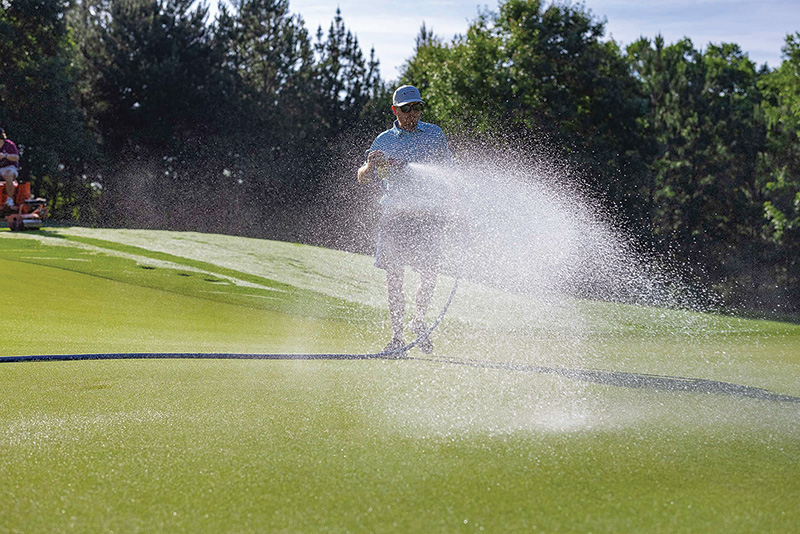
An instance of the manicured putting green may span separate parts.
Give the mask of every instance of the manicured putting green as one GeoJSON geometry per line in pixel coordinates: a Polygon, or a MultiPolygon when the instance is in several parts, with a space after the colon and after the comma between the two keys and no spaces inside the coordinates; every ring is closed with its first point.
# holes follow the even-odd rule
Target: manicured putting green
{"type": "MultiPolygon", "coordinates": [[[[800,356],[800,327],[790,324],[590,302],[524,298],[465,283],[435,337],[437,362],[413,350],[408,360],[308,361],[148,360],[0,363],[0,500],[0,531],[19,532],[790,532],[797,529],[800,488],[800,356]],[[545,368],[702,379],[766,390],[785,400],[767,400],[719,391],[704,393],[618,386],[535,370],[545,368]]],[[[383,280],[367,257],[284,243],[191,233],[65,228],[25,234],[0,233],[0,261],[8,303],[0,355],[136,352],[221,352],[252,353],[369,352],[381,348],[387,337],[383,280]]],[[[446,301],[450,279],[438,287],[435,307],[446,301]]]]}

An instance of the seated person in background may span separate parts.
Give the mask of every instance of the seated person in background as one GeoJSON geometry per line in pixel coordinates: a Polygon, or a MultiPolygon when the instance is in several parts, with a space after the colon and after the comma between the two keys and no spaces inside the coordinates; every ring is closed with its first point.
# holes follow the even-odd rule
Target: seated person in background
{"type": "Polygon", "coordinates": [[[2,142],[2,146],[0,146],[0,179],[5,180],[5,189],[7,196],[5,206],[11,209],[17,209],[14,201],[15,187],[14,182],[18,176],[19,162],[19,152],[16,145],[6,137],[4,129],[0,127],[0,142],[2,142]]]}

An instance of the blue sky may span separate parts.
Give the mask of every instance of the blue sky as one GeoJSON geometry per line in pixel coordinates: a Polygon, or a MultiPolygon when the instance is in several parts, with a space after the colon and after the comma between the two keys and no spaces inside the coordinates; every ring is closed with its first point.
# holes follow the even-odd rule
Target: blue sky
{"type": "MultiPolygon", "coordinates": [[[[660,32],[670,44],[684,37],[691,38],[696,48],[704,49],[708,43],[732,42],[737,44],[759,65],[766,63],[773,67],[780,66],[782,48],[786,34],[800,31],[800,0],[654,0],[646,1],[624,0],[583,0],[583,4],[597,19],[607,19],[606,35],[625,45],[643,36],[651,38],[660,32]]],[[[346,26],[357,35],[360,45],[366,54],[373,46],[381,63],[381,76],[388,81],[399,77],[399,68],[413,53],[415,38],[423,22],[439,37],[449,40],[456,34],[463,34],[480,9],[497,10],[498,3],[445,0],[424,0],[386,1],[344,0],[324,2],[312,0],[289,0],[290,12],[304,16],[306,26],[313,35],[320,24],[327,31],[339,5],[346,26]]]]}

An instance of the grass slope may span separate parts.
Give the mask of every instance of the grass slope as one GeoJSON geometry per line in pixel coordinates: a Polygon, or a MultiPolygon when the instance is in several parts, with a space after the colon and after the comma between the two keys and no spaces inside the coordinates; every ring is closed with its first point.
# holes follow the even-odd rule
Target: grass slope
{"type": "MultiPolygon", "coordinates": [[[[724,395],[615,387],[546,374],[430,361],[413,351],[418,360],[318,361],[139,360],[0,364],[0,532],[98,531],[157,532],[792,532],[800,521],[800,404],[724,395]]],[[[13,312],[5,313],[0,355],[124,352],[365,352],[380,348],[387,337],[382,278],[366,257],[289,244],[201,234],[70,228],[25,234],[0,233],[0,262],[13,312]]],[[[721,380],[800,397],[800,326],[554,298],[525,299],[465,283],[436,337],[437,357],[471,361],[645,373],[721,380]]],[[[442,283],[435,304],[441,307],[450,288],[442,283]]]]}

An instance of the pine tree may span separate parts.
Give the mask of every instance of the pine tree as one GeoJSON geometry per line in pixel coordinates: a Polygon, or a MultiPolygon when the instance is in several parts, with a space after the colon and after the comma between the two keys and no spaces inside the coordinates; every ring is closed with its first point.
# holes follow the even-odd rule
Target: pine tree
{"type": "Polygon", "coordinates": [[[77,74],[73,66],[75,51],[66,22],[66,14],[70,4],[67,0],[6,0],[0,11],[0,115],[0,121],[10,137],[18,144],[22,152],[20,178],[31,181],[34,191],[49,198],[51,211],[56,216],[70,219],[79,214],[79,204],[85,204],[84,221],[93,195],[90,185],[91,178],[86,176],[88,161],[94,158],[93,142],[86,129],[74,90],[77,74]]]}

